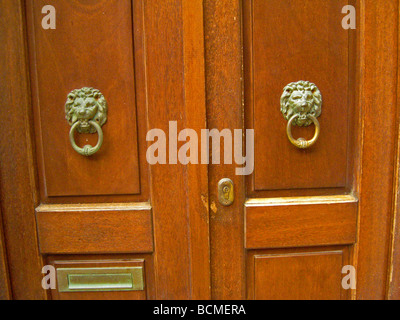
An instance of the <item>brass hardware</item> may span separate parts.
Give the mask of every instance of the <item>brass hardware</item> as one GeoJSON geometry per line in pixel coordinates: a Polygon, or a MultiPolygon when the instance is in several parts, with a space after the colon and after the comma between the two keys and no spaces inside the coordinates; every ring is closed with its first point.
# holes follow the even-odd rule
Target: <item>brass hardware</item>
{"type": "Polygon", "coordinates": [[[218,195],[220,204],[224,205],[225,206],[229,206],[233,204],[234,200],[234,188],[232,180],[231,180],[227,178],[223,178],[225,179],[220,180],[218,184],[218,195]]]}
{"type": "Polygon", "coordinates": [[[287,128],[287,135],[290,142],[297,147],[301,149],[305,149],[311,147],[318,140],[320,132],[320,125],[317,119],[321,114],[322,110],[322,96],[317,86],[311,82],[305,81],[299,81],[285,86],[281,99],[281,111],[284,117],[288,121],[287,128]],[[304,127],[310,126],[313,122],[315,126],[315,134],[313,138],[308,141],[303,138],[294,139],[291,130],[291,124],[304,127]]]}
{"type": "Polygon", "coordinates": [[[294,115],[289,121],[287,125],[287,134],[290,142],[297,147],[301,149],[306,149],[312,146],[318,139],[320,132],[320,125],[318,121],[315,117],[311,115],[307,115],[308,118],[312,120],[315,125],[315,132],[314,137],[310,140],[305,140],[304,138],[294,139],[291,130],[292,122],[298,119],[299,115],[294,115]]]}
{"type": "Polygon", "coordinates": [[[80,154],[86,156],[90,156],[96,153],[101,148],[103,141],[103,132],[101,128],[107,121],[107,113],[108,109],[106,100],[100,91],[92,88],[84,87],[85,88],[73,90],[69,93],[65,107],[66,118],[71,127],[70,133],[69,135],[71,144],[74,150],[80,154]],[[85,145],[83,148],[78,147],[74,137],[75,131],[82,133],[98,133],[98,142],[96,146],[85,145]]]}
{"type": "Polygon", "coordinates": [[[112,267],[108,268],[58,268],[57,272],[58,288],[59,292],[89,292],[112,291],[140,291],[144,290],[143,267],[112,267]]]}

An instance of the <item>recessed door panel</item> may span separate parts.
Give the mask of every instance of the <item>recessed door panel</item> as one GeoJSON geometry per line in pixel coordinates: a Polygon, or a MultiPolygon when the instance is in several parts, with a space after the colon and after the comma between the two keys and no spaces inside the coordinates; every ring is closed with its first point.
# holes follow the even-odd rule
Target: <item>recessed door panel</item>
{"type": "MultiPolygon", "coordinates": [[[[42,172],[40,176],[46,195],[50,197],[56,196],[104,195],[135,194],[140,193],[135,88],[134,48],[132,5],[131,0],[95,1],[59,1],[51,2],[56,10],[56,29],[44,29],[41,22],[44,17],[41,10],[47,3],[43,1],[32,1],[31,5],[33,12],[32,44],[35,54],[31,56],[34,71],[33,77],[37,140],[40,148],[39,163],[42,172]],[[77,153],[71,146],[69,135],[71,128],[66,119],[65,106],[70,91],[89,86],[100,91],[107,102],[108,108],[107,122],[102,127],[104,138],[103,144],[97,153],[89,157],[77,153]]],[[[80,134],[75,131],[75,139],[78,146],[97,145],[98,134],[80,134]]]]}
{"type": "Polygon", "coordinates": [[[342,271],[343,265],[348,261],[348,250],[345,248],[326,248],[328,249],[280,251],[251,252],[249,255],[249,290],[248,295],[249,299],[266,300],[339,300],[344,298],[348,295],[342,287],[342,271]]]}
{"type": "MultiPolygon", "coordinates": [[[[244,20],[245,40],[245,78],[246,120],[248,127],[255,129],[255,172],[253,186],[254,190],[310,189],[321,188],[336,188],[345,187],[348,161],[347,149],[349,136],[349,82],[351,69],[350,60],[351,53],[349,31],[342,28],[342,8],[349,2],[344,0],[297,0],[289,1],[273,0],[269,1],[254,0],[244,2],[245,16],[244,20]],[[300,80],[308,81],[316,85],[322,95],[322,113],[318,119],[321,130],[318,140],[313,146],[307,149],[298,149],[290,143],[287,136],[287,121],[280,112],[281,98],[286,85],[300,80]]],[[[302,137],[308,141],[312,138],[316,129],[312,124],[307,127],[292,126],[292,133],[295,139],[302,137]]]]}

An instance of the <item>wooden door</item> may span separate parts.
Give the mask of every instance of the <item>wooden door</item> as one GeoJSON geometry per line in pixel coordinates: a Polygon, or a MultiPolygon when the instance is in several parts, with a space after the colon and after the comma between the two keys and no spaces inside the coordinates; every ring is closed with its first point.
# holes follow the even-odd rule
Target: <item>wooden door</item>
{"type": "MultiPolygon", "coordinates": [[[[205,0],[207,107],[208,127],[220,129],[254,129],[254,172],[244,177],[235,175],[235,164],[210,166],[210,223],[212,298],[219,299],[385,299],[388,288],[395,288],[389,273],[392,219],[392,191],[396,125],[398,2],[322,0],[269,0],[222,1],[205,0]],[[281,113],[281,97],[285,91],[285,103],[297,89],[304,92],[317,90],[285,86],[301,80],[315,84],[322,95],[322,112],[319,119],[321,131],[317,142],[308,149],[299,149],[289,142],[286,130],[288,122],[281,113]],[[236,201],[228,208],[218,202],[218,183],[224,177],[234,181],[236,201]],[[347,265],[357,269],[357,290],[345,290],[341,284],[347,272],[347,265]],[[342,22],[348,12],[342,9],[349,5],[356,9],[356,29],[343,29],[342,22]]],[[[293,137],[311,140],[316,129],[312,126],[292,128],[293,137]]]]}
{"type": "MultiPolygon", "coordinates": [[[[56,14],[55,29],[43,27],[42,21],[48,13],[47,1],[1,1],[2,33],[7,47],[1,60],[8,67],[3,69],[9,82],[2,89],[2,95],[7,98],[2,105],[1,136],[1,202],[12,296],[16,299],[195,299],[210,297],[208,229],[207,184],[207,166],[150,165],[146,159],[148,129],[159,128],[168,132],[168,121],[180,120],[179,127],[205,128],[204,54],[203,41],[202,1],[147,1],[143,0],[81,1],[51,1],[56,14]],[[82,132],[71,133],[81,153],[73,149],[69,136],[79,103],[91,108],[96,104],[98,114],[89,125],[99,133],[102,129],[104,139],[100,149],[89,157],[85,155],[84,145],[96,146],[99,135],[82,132]],[[57,273],[57,289],[45,291],[42,287],[42,266],[53,266],[57,273]],[[73,287],[60,288],[67,278],[72,280],[73,287]],[[105,100],[108,108],[107,119],[99,111],[105,109],[105,100]],[[102,290],[111,283],[116,291],[102,290]]],[[[7,283],[0,279],[6,297],[7,283]]]]}
{"type": "MultiPolygon", "coordinates": [[[[47,0],[0,1],[0,36],[6,50],[0,50],[1,89],[0,144],[0,299],[395,299],[399,299],[398,178],[399,167],[398,66],[399,1],[395,0],[146,0],[55,0],[50,3],[56,10],[56,29],[42,27],[47,0]],[[248,176],[236,175],[237,164],[158,163],[151,166],[146,157],[149,130],[157,128],[169,133],[169,121],[176,121],[178,131],[189,127],[201,138],[201,129],[254,130],[254,170],[248,176]],[[322,96],[322,110],[318,119],[321,131],[317,141],[311,148],[301,150],[290,143],[287,136],[287,121],[281,113],[281,97],[287,85],[302,80],[315,84],[322,96]],[[72,148],[70,135],[76,114],[70,113],[79,97],[85,101],[99,100],[102,108],[107,104],[107,122],[102,114],[96,114],[97,124],[89,124],[104,136],[103,145],[94,155],[85,145],[95,146],[99,135],[80,132],[71,133],[78,147],[72,148]],[[232,179],[234,200],[230,207],[219,203],[218,182],[225,178],[232,179]],[[58,282],[54,290],[43,290],[42,283],[44,266],[55,268],[58,282]],[[356,291],[342,288],[344,266],[354,266],[357,277],[356,291]],[[356,29],[343,29],[343,10],[348,4],[356,9],[356,29]],[[115,290],[97,290],[111,281],[115,290]]],[[[293,137],[311,139],[315,129],[312,125],[304,128],[292,127],[293,137]]]]}

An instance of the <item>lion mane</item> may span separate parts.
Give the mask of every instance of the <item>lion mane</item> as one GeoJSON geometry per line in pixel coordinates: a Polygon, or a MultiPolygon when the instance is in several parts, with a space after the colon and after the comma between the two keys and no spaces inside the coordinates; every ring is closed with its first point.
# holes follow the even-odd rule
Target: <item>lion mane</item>
{"type": "MultiPolygon", "coordinates": [[[[97,122],[101,126],[106,122],[107,118],[107,103],[104,97],[99,90],[93,88],[85,87],[81,89],[76,89],[71,92],[68,96],[67,101],[65,105],[66,117],[70,125],[72,125],[79,120],[76,110],[75,102],[77,98],[81,98],[85,101],[91,98],[97,103],[97,112],[91,120],[97,122]]],[[[95,132],[94,127],[90,130],[95,132]]]]}
{"type": "MultiPolygon", "coordinates": [[[[293,102],[292,104],[291,98],[293,93],[302,94],[303,98],[308,96],[308,93],[311,93],[312,99],[311,101],[307,100],[310,105],[310,109],[305,113],[299,112],[301,117],[305,118],[307,114],[311,114],[315,117],[319,117],[321,115],[322,107],[322,96],[319,90],[316,85],[307,81],[299,81],[291,83],[284,88],[284,91],[281,97],[281,111],[286,119],[287,120],[294,116],[297,112],[295,111],[297,106],[293,102]]],[[[307,118],[306,122],[304,119],[301,121],[295,121],[294,123],[301,126],[305,126],[309,125],[313,122],[307,118]]]]}

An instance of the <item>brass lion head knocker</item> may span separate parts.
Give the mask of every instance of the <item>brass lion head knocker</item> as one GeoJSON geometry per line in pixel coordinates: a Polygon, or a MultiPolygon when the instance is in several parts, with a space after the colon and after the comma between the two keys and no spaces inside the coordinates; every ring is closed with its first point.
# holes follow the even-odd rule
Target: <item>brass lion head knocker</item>
{"type": "Polygon", "coordinates": [[[317,119],[321,114],[322,110],[322,96],[316,85],[307,81],[299,81],[297,82],[291,83],[285,87],[281,99],[281,111],[285,119],[288,120],[287,129],[287,134],[289,139],[292,144],[299,148],[304,149],[311,147],[318,139],[320,132],[320,125],[317,119]],[[313,139],[308,141],[302,138],[295,140],[292,135],[291,130],[291,124],[304,127],[312,125],[310,124],[315,123],[316,130],[313,139]]]}
{"type": "Polygon", "coordinates": [[[87,87],[74,90],[69,93],[65,107],[66,118],[68,122],[72,127],[70,131],[70,142],[75,151],[84,156],[90,156],[96,153],[101,147],[103,140],[103,133],[101,127],[107,122],[107,111],[108,109],[106,100],[99,90],[87,87]],[[98,144],[94,147],[87,145],[82,148],[77,146],[74,137],[75,131],[82,133],[98,133],[98,144]]]}

